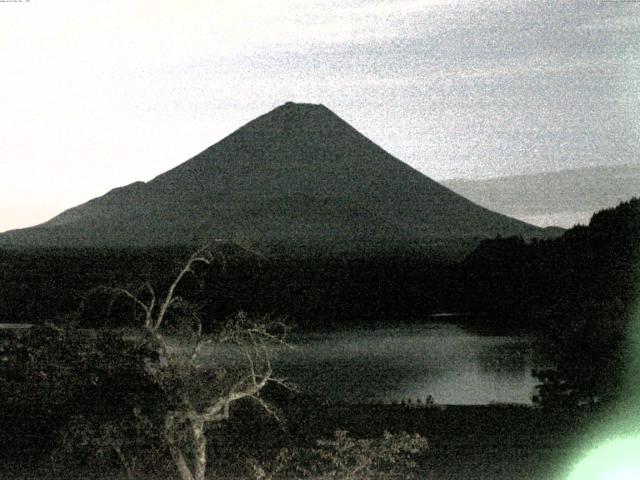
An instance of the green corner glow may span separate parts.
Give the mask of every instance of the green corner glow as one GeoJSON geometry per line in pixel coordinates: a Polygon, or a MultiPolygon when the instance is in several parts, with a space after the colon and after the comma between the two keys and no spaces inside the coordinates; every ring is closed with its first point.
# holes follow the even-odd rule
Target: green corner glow
{"type": "Polygon", "coordinates": [[[567,480],[636,480],[640,479],[640,437],[632,437],[613,440],[590,452],[586,458],[577,464],[567,480]]]}

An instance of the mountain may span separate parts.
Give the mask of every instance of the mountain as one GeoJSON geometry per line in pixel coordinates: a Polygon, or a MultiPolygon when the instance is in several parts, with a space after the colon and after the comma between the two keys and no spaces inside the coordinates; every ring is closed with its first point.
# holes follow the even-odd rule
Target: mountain
{"type": "Polygon", "coordinates": [[[63,212],[47,222],[34,227],[6,232],[0,236],[0,246],[155,246],[198,243],[213,239],[249,239],[263,246],[310,246],[345,249],[361,246],[395,246],[410,243],[427,244],[452,240],[512,235],[545,236],[544,230],[480,207],[432,180],[398,160],[373,143],[324,106],[319,105],[287,103],[257,118],[191,159],[145,183],[139,182],[112,190],[103,196],[63,212]]]}
{"type": "Polygon", "coordinates": [[[487,208],[541,226],[556,225],[568,228],[576,224],[588,224],[591,217],[595,212],[607,208],[611,208],[640,194],[640,164],[627,164],[562,170],[535,174],[475,180],[457,179],[441,182],[454,191],[487,208]]]}

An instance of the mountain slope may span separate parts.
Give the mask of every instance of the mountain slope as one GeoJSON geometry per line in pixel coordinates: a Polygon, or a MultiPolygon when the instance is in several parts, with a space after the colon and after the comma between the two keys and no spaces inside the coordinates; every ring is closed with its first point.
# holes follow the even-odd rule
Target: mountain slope
{"type": "Polygon", "coordinates": [[[0,244],[23,246],[141,246],[198,243],[215,238],[249,238],[263,245],[319,245],[324,246],[391,245],[409,242],[428,243],[438,239],[492,237],[498,234],[532,236],[545,235],[541,229],[485,209],[456,194],[391,156],[322,105],[287,103],[254,120],[198,155],[147,183],[139,182],[113,190],[103,196],[71,209],[38,226],[4,233],[0,237],[0,244]]]}

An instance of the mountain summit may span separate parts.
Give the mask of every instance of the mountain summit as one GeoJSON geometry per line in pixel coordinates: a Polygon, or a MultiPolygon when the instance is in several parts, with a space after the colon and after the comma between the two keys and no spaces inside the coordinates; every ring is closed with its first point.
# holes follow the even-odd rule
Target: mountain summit
{"type": "Polygon", "coordinates": [[[436,241],[514,235],[535,236],[543,234],[541,229],[480,207],[432,180],[395,158],[369,140],[323,105],[287,103],[252,121],[196,156],[146,183],[139,182],[112,190],[103,196],[63,212],[49,221],[34,227],[6,232],[0,235],[0,245],[29,246],[155,246],[198,243],[213,239],[249,238],[261,245],[308,246],[348,248],[352,246],[395,246],[407,243],[429,244],[436,241]]]}

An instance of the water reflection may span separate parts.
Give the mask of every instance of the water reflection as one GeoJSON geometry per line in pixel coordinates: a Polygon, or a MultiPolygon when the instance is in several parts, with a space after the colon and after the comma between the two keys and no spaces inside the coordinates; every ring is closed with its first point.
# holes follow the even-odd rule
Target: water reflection
{"type": "Polygon", "coordinates": [[[378,402],[423,401],[430,395],[436,403],[449,404],[530,403],[537,381],[531,375],[532,369],[542,366],[536,364],[531,339],[525,337],[488,335],[468,331],[454,324],[441,323],[424,326],[297,335],[291,340],[299,348],[292,352],[282,352],[277,361],[277,369],[305,391],[333,401],[356,402],[378,402]]]}

